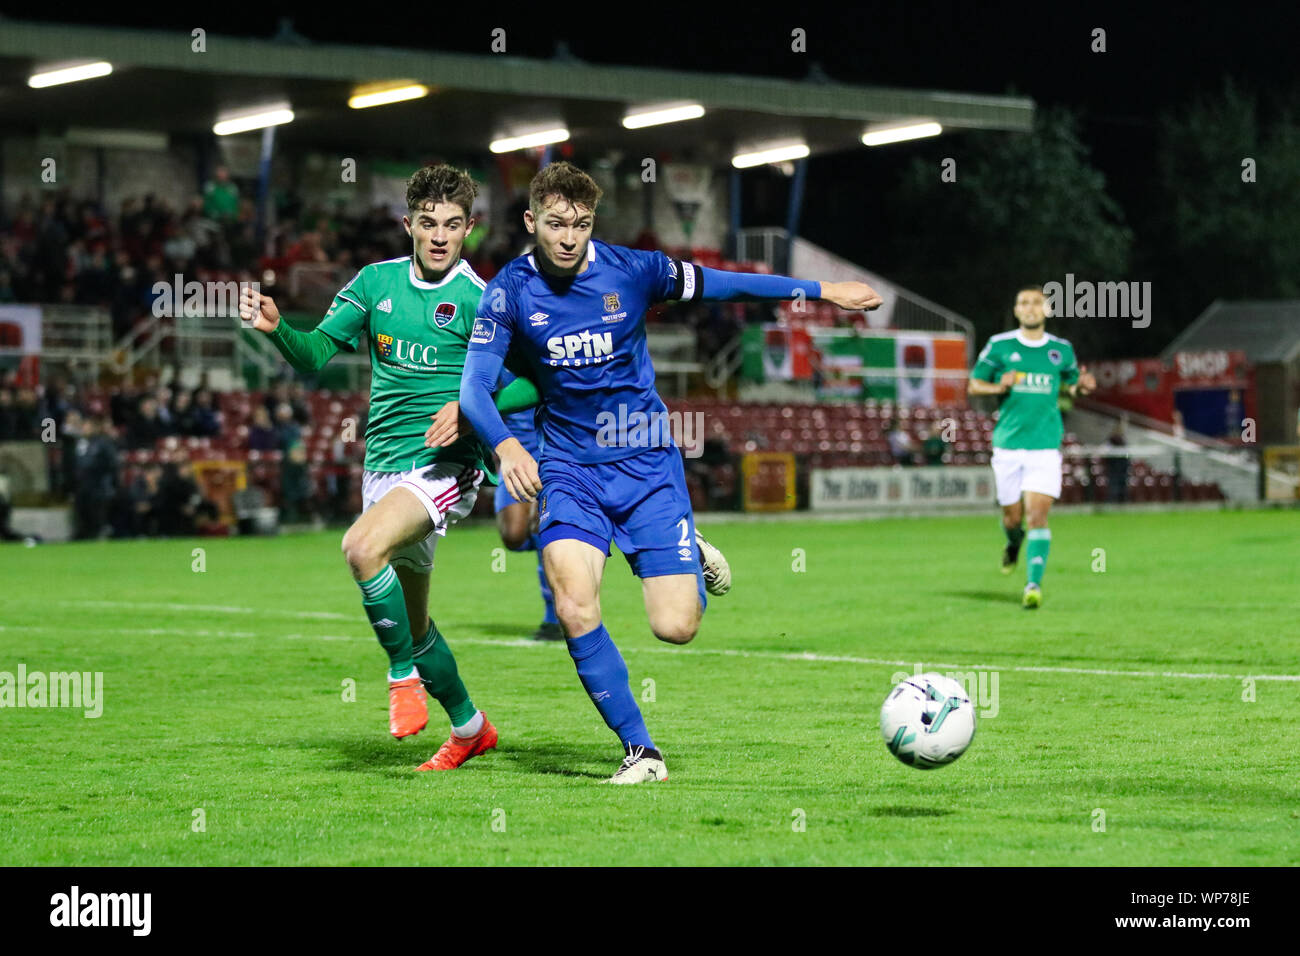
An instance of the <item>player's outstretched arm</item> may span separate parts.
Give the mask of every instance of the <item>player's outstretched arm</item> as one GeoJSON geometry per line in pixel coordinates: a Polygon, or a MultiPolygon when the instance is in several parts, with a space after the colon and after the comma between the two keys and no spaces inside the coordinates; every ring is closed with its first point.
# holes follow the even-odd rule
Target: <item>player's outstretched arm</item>
{"type": "Polygon", "coordinates": [[[314,372],[323,367],[338,351],[338,344],[326,334],[317,329],[306,333],[298,331],[282,321],[278,308],[271,297],[246,287],[240,293],[240,316],[243,321],[251,323],[253,328],[268,335],[272,343],[293,368],[301,372],[314,372]]]}
{"type": "Polygon", "coordinates": [[[693,265],[699,277],[700,289],[695,298],[711,301],[759,301],[797,299],[822,299],[848,310],[870,310],[879,307],[884,301],[868,284],[858,282],[826,283],[783,276],[731,272],[693,265]]]}

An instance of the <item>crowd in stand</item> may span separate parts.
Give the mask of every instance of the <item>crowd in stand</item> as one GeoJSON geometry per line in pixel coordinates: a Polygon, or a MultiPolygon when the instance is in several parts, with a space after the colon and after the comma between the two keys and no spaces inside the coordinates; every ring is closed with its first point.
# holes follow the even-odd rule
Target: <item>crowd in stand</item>
{"type": "MultiPolygon", "coordinates": [[[[152,318],[155,283],[171,283],[175,274],[202,281],[257,280],[285,305],[294,305],[281,285],[292,267],[302,262],[333,266],[340,276],[348,276],[361,265],[407,254],[411,244],[388,207],[378,206],[361,215],[308,203],[293,193],[275,193],[273,221],[259,239],[256,208],[247,188],[241,190],[222,167],[210,182],[180,209],[152,195],[125,199],[117,210],[104,209],[98,202],[57,192],[24,197],[0,219],[0,301],[102,307],[111,313],[114,339],[152,318]]],[[[682,303],[653,309],[651,321],[691,325],[697,331],[699,355],[710,356],[736,335],[742,323],[772,318],[763,306],[682,303]]],[[[482,277],[489,278],[530,243],[521,225],[522,200],[507,210],[504,224],[483,223],[463,252],[482,277]]],[[[630,243],[636,248],[660,248],[656,235],[646,229],[630,243]]]]}
{"type": "MultiPolygon", "coordinates": [[[[166,385],[153,380],[138,388],[114,388],[104,398],[87,396],[85,390],[61,378],[39,389],[17,387],[14,372],[0,374],[0,441],[42,441],[50,445],[50,491],[73,502],[74,538],[227,533],[213,505],[202,497],[187,457],[161,452],[128,478],[124,465],[124,452],[156,449],[165,438],[211,438],[223,432],[222,416],[204,378],[193,388],[180,387],[178,369],[166,385]]],[[[302,383],[281,379],[267,393],[263,403],[253,410],[246,441],[246,451],[281,452],[287,465],[282,472],[284,498],[304,506],[307,502],[301,428],[310,424],[309,406],[302,383]]]]}

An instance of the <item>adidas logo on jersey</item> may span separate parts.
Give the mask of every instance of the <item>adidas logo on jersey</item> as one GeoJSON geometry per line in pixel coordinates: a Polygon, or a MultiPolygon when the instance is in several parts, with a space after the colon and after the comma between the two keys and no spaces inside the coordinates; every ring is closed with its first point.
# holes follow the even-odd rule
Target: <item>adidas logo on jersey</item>
{"type": "Polygon", "coordinates": [[[1013,352],[1009,357],[1009,361],[1013,362],[1017,362],[1021,360],[1021,355],[1017,352],[1013,352]]]}
{"type": "Polygon", "coordinates": [[[533,326],[538,327],[545,326],[549,317],[549,314],[542,312],[537,312],[529,316],[529,321],[533,326]]]}
{"type": "Polygon", "coordinates": [[[392,313],[392,302],[390,298],[381,301],[376,307],[377,310],[387,313],[392,313]]]}

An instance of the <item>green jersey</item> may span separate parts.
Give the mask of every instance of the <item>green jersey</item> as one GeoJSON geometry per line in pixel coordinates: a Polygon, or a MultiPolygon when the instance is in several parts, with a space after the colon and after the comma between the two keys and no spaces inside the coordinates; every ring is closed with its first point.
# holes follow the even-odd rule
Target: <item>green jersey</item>
{"type": "Polygon", "coordinates": [[[463,437],[447,448],[425,448],[424,437],[434,414],[458,396],[469,338],[485,283],[463,259],[437,283],[420,280],[411,256],[366,265],[337,295],[317,329],[345,349],[356,352],[362,331],[368,333],[372,375],[364,468],[375,472],[399,472],[438,462],[467,465],[490,473],[487,447],[474,435],[463,437]]]}
{"type": "Polygon", "coordinates": [[[1008,371],[1015,372],[1015,382],[1002,399],[999,418],[993,432],[992,445],[996,448],[1037,450],[1058,448],[1063,438],[1064,429],[1058,403],[1061,386],[1077,383],[1079,371],[1073,346],[1066,340],[1046,333],[1039,340],[1027,340],[1018,330],[992,336],[980,354],[972,372],[972,377],[995,383],[1008,371]]]}

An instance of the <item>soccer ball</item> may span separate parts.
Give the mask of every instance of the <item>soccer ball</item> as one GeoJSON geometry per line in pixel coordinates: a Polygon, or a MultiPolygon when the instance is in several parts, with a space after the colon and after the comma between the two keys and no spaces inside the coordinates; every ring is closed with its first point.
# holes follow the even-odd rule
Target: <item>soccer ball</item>
{"type": "Polygon", "coordinates": [[[936,673],[928,673],[902,680],[888,695],[881,709],[881,732],[888,749],[902,762],[919,769],[931,769],[951,763],[964,753],[972,741],[976,728],[976,712],[963,686],[957,681],[936,673]]]}

